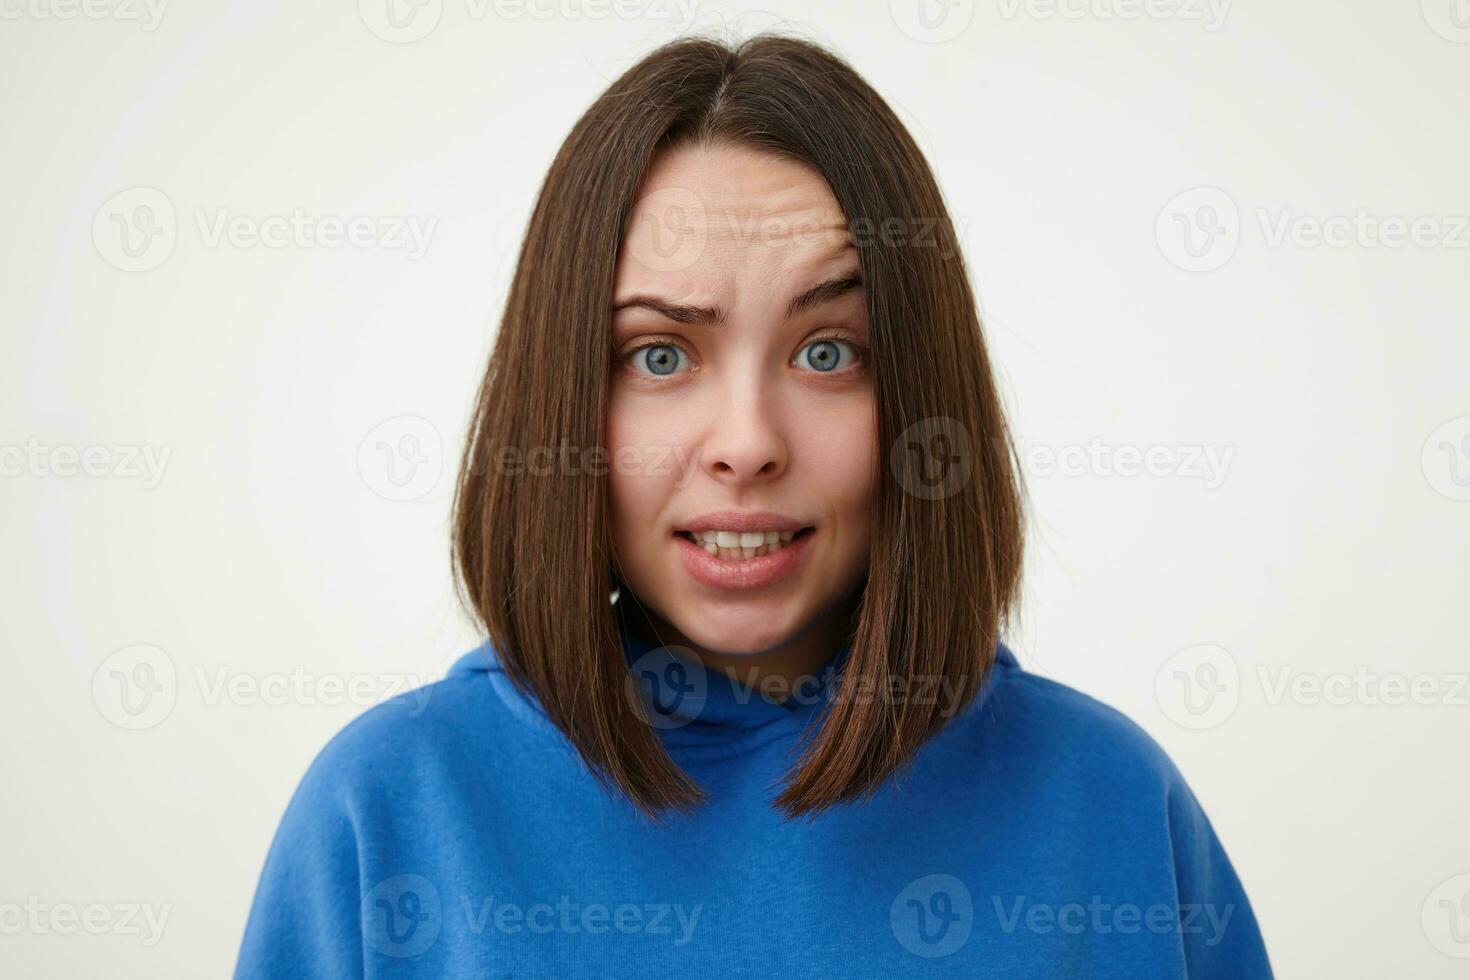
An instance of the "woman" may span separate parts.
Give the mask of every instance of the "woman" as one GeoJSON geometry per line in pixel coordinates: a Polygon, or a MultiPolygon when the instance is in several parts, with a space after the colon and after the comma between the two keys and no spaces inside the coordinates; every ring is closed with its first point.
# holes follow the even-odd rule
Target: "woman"
{"type": "Polygon", "coordinates": [[[615,977],[685,973],[714,976],[1266,977],[1271,969],[1247,898],[1200,806],[1161,749],[1124,717],[1075,691],[1024,672],[999,636],[1018,592],[1023,520],[1016,465],[954,232],[929,167],[889,107],[841,60],[803,41],[762,35],[735,47],[697,38],[664,46],[621,76],[579,121],[556,157],[535,206],[472,425],[457,488],[454,553],[464,596],[489,638],[436,685],[366,712],[331,741],[308,770],[276,833],[246,930],[236,976],[615,977]]]}

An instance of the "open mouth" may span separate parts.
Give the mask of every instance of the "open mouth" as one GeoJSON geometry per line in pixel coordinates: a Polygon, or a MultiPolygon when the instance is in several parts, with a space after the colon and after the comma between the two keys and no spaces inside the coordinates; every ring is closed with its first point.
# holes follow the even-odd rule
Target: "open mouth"
{"type": "Polygon", "coordinates": [[[676,531],[675,534],[701,548],[710,555],[724,561],[738,562],[776,553],[813,532],[815,528],[808,526],[795,531],[750,531],[746,532],[726,531],[676,531]]]}

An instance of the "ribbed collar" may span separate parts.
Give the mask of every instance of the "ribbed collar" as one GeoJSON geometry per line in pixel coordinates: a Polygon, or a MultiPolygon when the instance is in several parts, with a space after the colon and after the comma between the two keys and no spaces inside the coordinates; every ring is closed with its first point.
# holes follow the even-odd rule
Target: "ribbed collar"
{"type": "MultiPolygon", "coordinates": [[[[648,710],[651,723],[669,749],[684,747],[735,746],[763,743],[782,734],[810,734],[827,705],[851,652],[850,640],[834,652],[817,672],[797,683],[791,691],[751,689],[719,670],[706,669],[690,656],[678,656],[673,649],[640,639],[623,630],[620,634],[625,660],[629,666],[628,697],[640,697],[648,710]]],[[[534,698],[525,697],[511,682],[493,646],[487,641],[459,658],[449,669],[449,676],[476,673],[487,674],[499,696],[517,717],[537,728],[559,734],[534,698]]],[[[987,698],[998,676],[1004,670],[1019,669],[1013,653],[1001,642],[996,650],[996,664],[971,709],[987,698]]]]}
{"type": "Polygon", "coordinates": [[[649,713],[651,723],[662,732],[668,744],[711,744],[738,740],[774,725],[801,730],[822,714],[851,653],[850,640],[833,652],[815,672],[787,686],[775,678],[751,688],[749,671],[737,668],[738,681],[719,669],[704,668],[690,653],[637,638],[624,631],[621,635],[630,678],[649,713]]]}

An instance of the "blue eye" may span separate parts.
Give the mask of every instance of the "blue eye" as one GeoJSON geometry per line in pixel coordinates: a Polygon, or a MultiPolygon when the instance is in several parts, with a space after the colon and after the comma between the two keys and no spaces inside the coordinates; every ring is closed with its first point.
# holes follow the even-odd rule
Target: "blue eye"
{"type": "Polygon", "coordinates": [[[796,359],[798,365],[809,367],[818,372],[826,373],[850,366],[858,357],[853,345],[830,337],[812,342],[806,346],[796,359]]]}
{"type": "Polygon", "coordinates": [[[682,354],[679,348],[669,344],[651,344],[637,349],[632,353],[631,360],[636,370],[658,376],[664,376],[674,373],[682,354]]]}

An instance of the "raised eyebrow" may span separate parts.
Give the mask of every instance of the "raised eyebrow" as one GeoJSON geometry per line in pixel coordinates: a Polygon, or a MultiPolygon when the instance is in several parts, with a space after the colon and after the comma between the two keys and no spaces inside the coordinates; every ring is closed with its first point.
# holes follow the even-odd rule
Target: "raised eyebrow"
{"type": "MultiPolygon", "coordinates": [[[[637,295],[614,306],[613,313],[630,308],[647,308],[674,322],[689,324],[723,325],[727,318],[727,312],[719,307],[705,307],[669,303],[656,297],[637,295]]],[[[785,315],[788,320],[803,312],[832,301],[863,285],[860,273],[852,273],[822,281],[791,300],[785,315]]]]}
{"type": "Polygon", "coordinates": [[[793,299],[788,306],[786,316],[788,320],[805,311],[832,301],[854,290],[862,288],[862,279],[859,273],[854,272],[840,277],[825,280],[793,299]]]}

